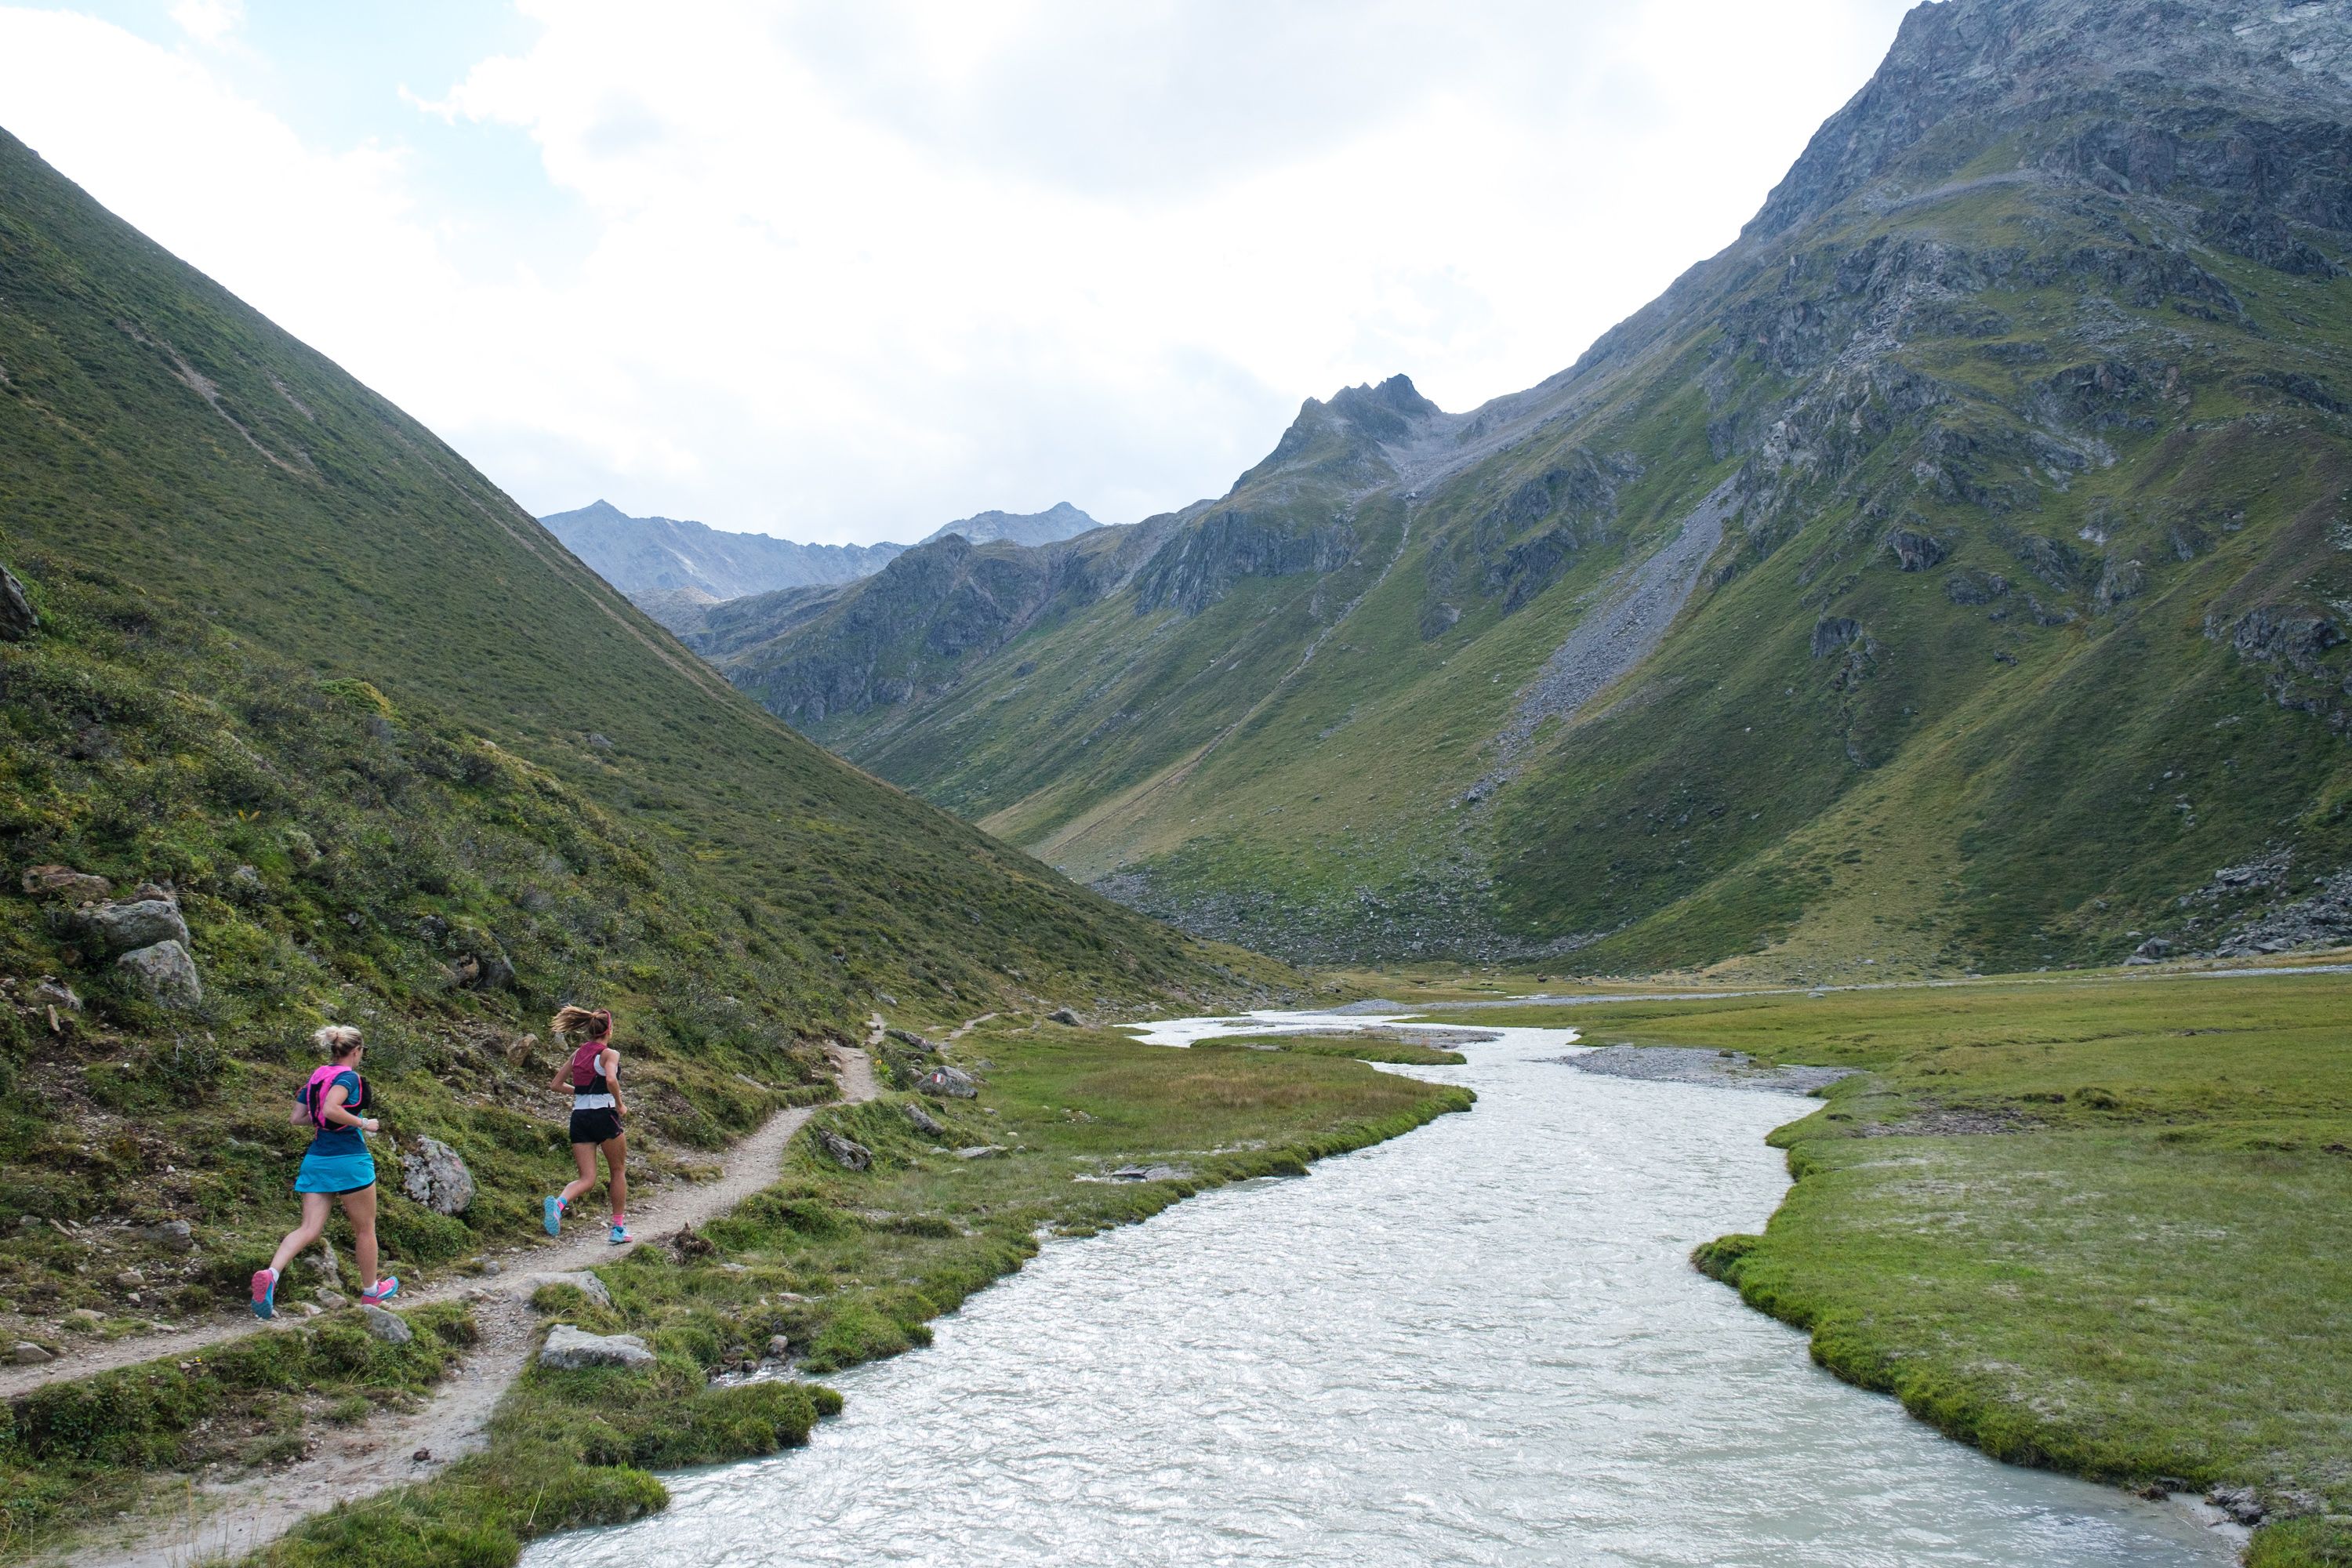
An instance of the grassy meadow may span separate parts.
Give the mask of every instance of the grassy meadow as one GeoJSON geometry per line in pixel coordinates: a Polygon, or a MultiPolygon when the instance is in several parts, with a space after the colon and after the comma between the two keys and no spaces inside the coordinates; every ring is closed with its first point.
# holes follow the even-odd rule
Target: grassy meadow
{"type": "Polygon", "coordinates": [[[1479,1011],[1478,1023],[1571,1025],[1591,1044],[1684,1045],[1751,1052],[1759,1061],[1852,1067],[1818,1110],[1773,1132],[1797,1182],[1761,1237],[1727,1237],[1699,1249],[1696,1261],[1757,1307],[1811,1332],[1815,1360],[1851,1382],[1896,1396],[1917,1416],[1999,1457],[2144,1489],[2251,1488],[2270,1511],[2248,1561],[2266,1565],[2352,1563],[2352,1268],[2341,1241],[2352,1195],[2352,974],[2270,969],[2221,976],[2088,977],[1933,987],[1479,1011]]]}

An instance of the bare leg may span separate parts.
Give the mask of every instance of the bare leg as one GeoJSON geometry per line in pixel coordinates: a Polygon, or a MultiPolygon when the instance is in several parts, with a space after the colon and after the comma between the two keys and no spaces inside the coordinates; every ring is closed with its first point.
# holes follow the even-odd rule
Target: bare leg
{"type": "Polygon", "coordinates": [[[625,1167],[625,1136],[607,1140],[601,1145],[609,1171],[608,1187],[613,1218],[618,1224],[625,1215],[626,1183],[625,1167]]]}
{"type": "Polygon", "coordinates": [[[560,1195],[563,1204],[568,1207],[578,1198],[593,1188],[596,1181],[596,1144],[577,1143],[571,1146],[581,1175],[564,1187],[560,1195]]]}
{"type": "Polygon", "coordinates": [[[376,1189],[372,1186],[341,1195],[341,1204],[354,1231],[355,1258],[363,1290],[373,1290],[377,1282],[379,1259],[376,1224],[376,1189]]]}
{"type": "Polygon", "coordinates": [[[325,1194],[306,1193],[299,1194],[302,1207],[301,1223],[282,1240],[271,1261],[271,1273],[281,1275],[286,1268],[299,1252],[315,1243],[322,1232],[331,1209],[330,1197],[325,1194]]]}

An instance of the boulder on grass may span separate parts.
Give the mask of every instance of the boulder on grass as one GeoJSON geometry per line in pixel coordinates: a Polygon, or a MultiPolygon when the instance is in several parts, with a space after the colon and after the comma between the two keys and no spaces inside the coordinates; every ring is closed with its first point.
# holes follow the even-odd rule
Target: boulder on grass
{"type": "Polygon", "coordinates": [[[927,1136],[936,1139],[945,1136],[945,1131],[942,1125],[917,1102],[904,1102],[903,1109],[909,1121],[916,1130],[927,1136]]]}
{"type": "Polygon", "coordinates": [[[172,941],[185,950],[193,945],[189,930],[175,903],[160,898],[124,902],[107,902],[83,908],[77,915],[75,922],[102,943],[107,951],[119,954],[172,941]]]}
{"type": "Polygon", "coordinates": [[[546,1286],[569,1286],[580,1290],[586,1299],[598,1307],[609,1310],[614,1305],[608,1289],[598,1276],[589,1270],[577,1270],[538,1274],[531,1277],[530,1281],[534,1290],[546,1286]]]}
{"type": "Polygon", "coordinates": [[[556,1370],[573,1370],[592,1366],[649,1367],[656,1361],[654,1353],[640,1337],[627,1334],[603,1336],[589,1333],[569,1324],[554,1325],[538,1358],[541,1366],[556,1370]]]}
{"type": "Polygon", "coordinates": [[[462,1158],[447,1144],[429,1137],[421,1137],[402,1156],[404,1193],[412,1200],[443,1215],[454,1215],[465,1210],[474,1199],[477,1185],[462,1158]]]}
{"type": "Polygon", "coordinates": [[[69,903],[79,904],[106,899],[111,893],[111,883],[104,877],[78,871],[70,868],[55,863],[29,868],[22,876],[22,889],[28,895],[61,898],[69,903]]]}
{"type": "Polygon", "coordinates": [[[38,619],[21,582],[5,566],[0,566],[0,639],[14,642],[26,640],[37,629],[38,619]]]}
{"type": "Polygon", "coordinates": [[[413,1342],[415,1334],[410,1325],[397,1315],[381,1307],[371,1304],[362,1304],[361,1310],[366,1331],[374,1337],[394,1346],[405,1345],[413,1342]]]}
{"type": "Polygon", "coordinates": [[[869,1169],[872,1160],[871,1151],[865,1146],[832,1131],[821,1129],[816,1133],[817,1141],[827,1155],[844,1169],[860,1172],[869,1169]]]}
{"type": "Polygon", "coordinates": [[[194,1245],[192,1224],[184,1219],[173,1219],[142,1227],[142,1234],[148,1239],[158,1242],[173,1252],[193,1251],[194,1245]]]}
{"type": "Polygon", "coordinates": [[[968,1074],[954,1067],[942,1065],[926,1073],[919,1081],[918,1088],[924,1094],[938,1098],[972,1099],[977,1097],[977,1084],[968,1074]]]}
{"type": "Polygon", "coordinates": [[[116,966],[129,975],[154,1003],[168,1008],[191,1008],[202,1004],[203,991],[195,963],[184,947],[177,941],[167,940],[121,954],[116,966]]]}

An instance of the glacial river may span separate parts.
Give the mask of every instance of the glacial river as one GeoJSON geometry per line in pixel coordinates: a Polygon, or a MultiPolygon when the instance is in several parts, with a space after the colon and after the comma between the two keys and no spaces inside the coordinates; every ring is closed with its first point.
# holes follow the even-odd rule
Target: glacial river
{"type": "MultiPolygon", "coordinates": [[[[1763,1225],[1787,1182],[1762,1134],[1807,1109],[1794,1096],[1601,1078],[1542,1060],[1568,1047],[1567,1031],[1507,1030],[1458,1068],[1412,1070],[1475,1088],[1479,1105],[1383,1145],[1316,1164],[1309,1178],[1247,1183],[1198,1196],[1142,1225],[1078,1242],[1051,1242],[1026,1268],[938,1323],[935,1347],[838,1375],[848,1405],[800,1451],[670,1478],[670,1509],[636,1524],[559,1537],[529,1549],[526,1568],[869,1565],[1550,1564],[2154,1565],[2229,1563],[2237,1544],[2176,1507],[1984,1458],[1812,1366],[1803,1336],[1746,1308],[1685,1261],[1694,1243],[1763,1225]]],[[[1150,1037],[1172,1044],[1213,1030],[1185,1020],[1150,1037]]]]}

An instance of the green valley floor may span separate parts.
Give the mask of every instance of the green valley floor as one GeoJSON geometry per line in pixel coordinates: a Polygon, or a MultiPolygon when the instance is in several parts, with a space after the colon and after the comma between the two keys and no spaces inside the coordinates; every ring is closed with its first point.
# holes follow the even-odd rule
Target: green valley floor
{"type": "Polygon", "coordinates": [[[1761,1236],[1729,1236],[1698,1249],[1694,1261],[1758,1308],[1811,1332],[1815,1360],[1856,1384],[1893,1394],[1918,1417],[2000,1458],[2139,1488],[2219,1493],[2245,1520],[2263,1517],[2245,1561],[2258,1568],[2352,1563],[2352,1261],[2342,1243],[2352,1188],[2352,973],[2325,967],[2145,977],[2128,973],[1865,990],[1461,1008],[1496,981],[1461,976],[1420,989],[1444,1021],[1575,1026],[1586,1044],[1710,1047],[1765,1063],[1850,1068],[1816,1111],[1773,1132],[1797,1181],[1761,1236]]]}

